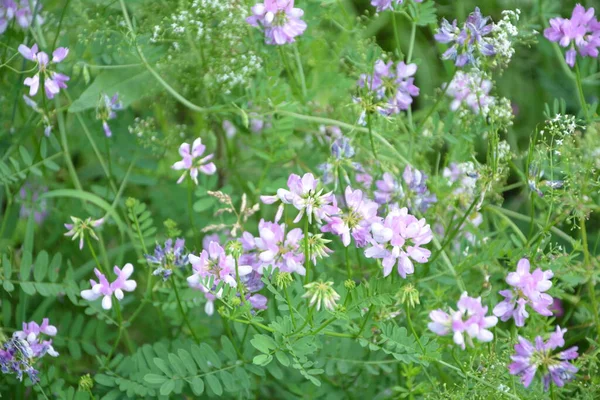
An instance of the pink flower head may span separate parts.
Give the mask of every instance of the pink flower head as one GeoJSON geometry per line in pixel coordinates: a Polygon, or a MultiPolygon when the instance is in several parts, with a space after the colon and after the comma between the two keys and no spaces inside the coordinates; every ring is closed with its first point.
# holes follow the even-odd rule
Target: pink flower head
{"type": "Polygon", "coordinates": [[[62,89],[67,88],[66,82],[71,79],[67,76],[49,69],[51,64],[57,64],[61,62],[67,57],[69,50],[63,47],[57,48],[52,55],[52,60],[50,60],[48,54],[39,50],[36,43],[30,48],[22,44],[17,48],[23,57],[38,64],[38,73],[33,76],[25,79],[24,84],[30,87],[29,95],[32,96],[36,95],[39,89],[40,79],[40,74],[44,75],[44,90],[47,98],[52,99],[62,89]]]}
{"type": "Polygon", "coordinates": [[[55,351],[52,345],[52,340],[42,340],[42,335],[52,336],[56,336],[57,332],[57,328],[49,323],[49,318],[43,318],[41,326],[33,321],[28,323],[23,322],[21,331],[15,331],[13,334],[13,338],[17,338],[26,341],[31,349],[32,352],[31,357],[38,358],[48,354],[53,357],[57,357],[59,353],[55,351]]]}
{"type": "Polygon", "coordinates": [[[271,266],[279,269],[284,272],[297,273],[301,275],[305,275],[304,260],[304,256],[300,247],[300,243],[303,237],[302,230],[298,228],[292,229],[286,234],[286,225],[261,220],[258,227],[259,233],[259,237],[254,237],[254,243],[258,252],[258,257],[260,261],[260,266],[258,270],[261,273],[263,267],[271,266]]]}
{"type": "Polygon", "coordinates": [[[181,183],[189,171],[190,176],[196,185],[198,185],[198,171],[210,176],[216,172],[216,167],[214,163],[209,161],[213,159],[214,154],[210,154],[206,156],[202,157],[206,150],[206,146],[202,144],[201,138],[196,138],[193,143],[190,152],[190,145],[186,143],[181,144],[179,150],[182,160],[177,162],[172,165],[172,168],[176,170],[185,170],[176,183],[181,183]]]}
{"type": "Polygon", "coordinates": [[[486,316],[489,307],[481,305],[481,297],[473,298],[468,296],[467,292],[463,292],[457,304],[458,311],[450,310],[449,314],[442,310],[435,310],[430,312],[430,317],[432,321],[428,324],[428,328],[433,332],[441,336],[453,333],[453,341],[464,350],[466,342],[473,347],[473,338],[481,342],[488,342],[493,340],[493,334],[489,329],[497,324],[498,318],[494,316],[486,316]]]}
{"type": "Polygon", "coordinates": [[[525,306],[528,305],[535,311],[541,315],[546,316],[552,316],[551,308],[554,303],[553,298],[545,292],[551,288],[552,284],[550,280],[553,276],[553,271],[542,271],[539,267],[531,274],[529,259],[523,258],[518,263],[516,272],[512,272],[507,275],[506,282],[514,289],[500,291],[499,294],[505,299],[494,307],[493,313],[504,321],[514,318],[516,326],[520,327],[524,326],[525,320],[529,315],[525,306]]]}
{"type": "Polygon", "coordinates": [[[306,30],[307,24],[301,19],[304,13],[302,9],[298,8],[294,8],[294,0],[264,0],[264,2],[256,4],[252,8],[252,15],[245,20],[252,26],[264,28],[265,37],[265,43],[272,45],[282,45],[295,42],[295,37],[299,36],[306,30]]]}
{"type": "MultiPolygon", "coordinates": [[[[392,9],[392,1],[393,1],[397,4],[395,5],[401,4],[405,1],[403,0],[371,0],[371,5],[375,7],[377,12],[386,11],[384,10],[392,9]]],[[[424,0],[413,0],[417,3],[420,3],[424,0]]]]}
{"type": "Polygon", "coordinates": [[[101,297],[102,297],[102,308],[108,310],[112,308],[112,295],[114,294],[117,299],[120,300],[124,297],[123,291],[131,292],[135,289],[137,285],[135,281],[129,279],[134,270],[132,263],[127,263],[122,270],[116,266],[114,268],[114,272],[118,277],[110,284],[105,275],[101,273],[98,269],[94,269],[94,273],[98,279],[98,282],[90,278],[91,289],[81,291],[81,296],[88,301],[93,301],[101,297]]]}
{"type": "Polygon", "coordinates": [[[414,273],[413,261],[424,264],[429,259],[431,251],[420,246],[428,243],[434,238],[429,225],[424,218],[419,220],[408,212],[407,208],[398,209],[394,207],[383,221],[371,224],[371,232],[372,238],[370,242],[371,246],[365,250],[365,257],[370,258],[377,258],[382,259],[383,271],[384,276],[388,276],[396,263],[398,274],[404,278],[408,275],[414,273]]]}
{"type": "MultiPolygon", "coordinates": [[[[314,177],[312,173],[307,173],[302,177],[295,174],[290,175],[287,183],[289,190],[279,188],[276,195],[268,196],[261,196],[261,200],[266,204],[272,204],[279,200],[284,204],[290,204],[300,211],[293,222],[296,223],[300,221],[305,213],[310,224],[314,218],[319,224],[325,218],[329,216],[336,210],[331,207],[334,198],[332,192],[323,193],[323,189],[318,189],[319,180],[314,177]]],[[[278,221],[283,211],[283,207],[280,207],[275,220],[278,221]]]]}
{"type": "Polygon", "coordinates": [[[600,42],[600,24],[596,18],[594,12],[594,8],[585,9],[581,4],[577,4],[574,9],[570,19],[560,18],[554,18],[550,19],[550,27],[544,31],[544,36],[549,40],[553,42],[557,42],[563,47],[569,47],[565,55],[566,63],[573,68],[575,64],[577,52],[582,56],[587,56],[597,58],[599,54],[600,42]]]}
{"type": "Polygon", "coordinates": [[[555,332],[551,333],[549,338],[545,343],[541,335],[536,337],[533,344],[519,335],[519,342],[514,346],[515,354],[510,357],[514,361],[508,366],[510,374],[520,376],[522,384],[526,387],[530,385],[538,370],[542,370],[542,381],[544,385],[544,390],[547,391],[551,382],[553,382],[559,387],[563,387],[565,383],[573,379],[574,375],[579,369],[568,361],[578,358],[577,347],[575,346],[561,352],[553,354],[554,350],[565,345],[565,342],[563,337],[567,330],[557,326],[555,332]]]}
{"type": "MultiPolygon", "coordinates": [[[[227,255],[224,249],[216,242],[211,242],[208,247],[208,250],[203,249],[199,257],[189,253],[189,260],[193,268],[194,274],[188,277],[187,281],[190,286],[198,288],[204,286],[203,281],[211,275],[214,279],[214,283],[218,284],[221,280],[233,287],[237,286],[236,277],[235,260],[231,255],[227,255]]],[[[248,265],[238,265],[238,269],[240,276],[244,276],[252,272],[252,267],[248,265]]]]}
{"type": "Polygon", "coordinates": [[[348,185],[345,190],[344,199],[345,209],[327,219],[328,223],[320,229],[324,232],[331,232],[342,237],[343,244],[347,247],[353,237],[357,247],[363,247],[371,240],[370,225],[375,222],[380,222],[381,218],[377,216],[378,204],[366,197],[361,190],[354,190],[348,185]]]}

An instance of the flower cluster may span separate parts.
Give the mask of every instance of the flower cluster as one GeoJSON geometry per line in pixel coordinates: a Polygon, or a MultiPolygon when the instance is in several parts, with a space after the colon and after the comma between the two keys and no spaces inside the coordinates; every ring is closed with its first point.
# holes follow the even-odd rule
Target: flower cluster
{"type": "Polygon", "coordinates": [[[553,271],[543,271],[538,267],[532,274],[530,271],[530,263],[528,259],[524,258],[518,261],[516,272],[512,272],[507,275],[506,282],[514,289],[500,291],[499,294],[503,296],[504,300],[495,306],[493,310],[494,315],[500,317],[502,321],[507,321],[512,317],[515,321],[515,325],[519,327],[524,326],[525,320],[529,315],[525,308],[527,304],[535,311],[541,315],[546,316],[552,316],[551,308],[554,302],[553,298],[545,292],[553,286],[550,280],[553,276],[553,271]]]}
{"type": "MultiPolygon", "coordinates": [[[[419,88],[414,85],[414,76],[417,70],[417,65],[413,63],[407,64],[402,61],[396,64],[395,69],[392,61],[386,63],[382,60],[377,60],[374,67],[373,74],[362,74],[357,83],[359,87],[365,89],[372,98],[373,105],[380,114],[388,116],[399,113],[403,110],[408,110],[413,101],[413,97],[419,96],[419,88]]],[[[361,120],[365,119],[363,114],[361,120]]]]}
{"type": "Polygon", "coordinates": [[[36,24],[40,25],[44,23],[44,19],[41,15],[41,7],[42,9],[41,1],[17,0],[2,0],[0,3],[0,34],[4,34],[13,18],[22,29],[28,29],[31,25],[35,17],[36,24]],[[33,4],[33,12],[29,4],[33,4]]]}
{"type": "Polygon", "coordinates": [[[32,77],[29,77],[24,80],[24,84],[30,87],[29,96],[35,96],[39,90],[40,82],[40,74],[42,74],[45,94],[48,99],[53,99],[55,95],[59,93],[61,89],[67,88],[66,82],[71,79],[67,76],[49,69],[52,64],[57,64],[63,61],[67,56],[69,52],[68,48],[60,47],[54,50],[51,61],[48,54],[42,51],[38,51],[38,47],[36,43],[30,48],[22,44],[18,48],[19,53],[25,58],[29,60],[37,63],[39,72],[32,77]]]}
{"type": "Polygon", "coordinates": [[[116,119],[116,111],[122,110],[123,106],[119,99],[118,93],[116,93],[111,97],[103,93],[100,98],[99,102],[96,109],[96,119],[102,121],[103,129],[107,138],[112,136],[112,132],[108,124],[108,120],[116,119]]]}
{"type": "Polygon", "coordinates": [[[209,161],[214,158],[214,154],[210,154],[206,156],[202,157],[206,150],[206,146],[202,144],[201,137],[194,140],[190,150],[190,145],[187,143],[180,144],[179,152],[182,158],[183,159],[171,165],[174,170],[185,170],[177,182],[178,184],[183,181],[188,173],[196,185],[198,185],[198,175],[199,171],[210,176],[216,172],[216,167],[214,163],[209,161]]]}
{"type": "Polygon", "coordinates": [[[488,342],[493,340],[493,334],[489,329],[497,324],[498,318],[494,316],[486,316],[488,310],[488,306],[483,306],[481,302],[481,297],[475,298],[468,296],[467,292],[463,292],[457,304],[457,310],[450,309],[449,313],[440,309],[431,311],[429,316],[432,321],[428,324],[428,328],[433,332],[441,336],[444,336],[452,333],[454,342],[464,350],[466,343],[473,347],[473,338],[481,342],[488,342]]]}
{"type": "Polygon", "coordinates": [[[72,224],[64,224],[65,228],[69,230],[65,234],[65,236],[71,236],[73,241],[79,238],[79,249],[82,250],[83,248],[85,236],[88,234],[97,241],[98,238],[93,228],[96,228],[100,226],[104,223],[104,218],[94,220],[90,217],[84,220],[76,217],[71,216],[72,224]]]}
{"type": "Polygon", "coordinates": [[[20,218],[27,219],[32,213],[36,223],[41,224],[49,214],[48,200],[44,198],[39,198],[42,194],[48,191],[48,188],[44,186],[39,187],[30,183],[25,183],[19,191],[19,199],[22,205],[21,206],[19,214],[20,218]]]}
{"type": "Polygon", "coordinates": [[[303,33],[307,29],[307,24],[301,19],[304,14],[302,9],[294,7],[294,0],[264,0],[264,2],[256,4],[252,8],[252,15],[245,20],[252,26],[264,28],[265,43],[272,45],[282,45],[295,42],[295,38],[303,33]]]}
{"type": "Polygon", "coordinates": [[[160,275],[165,282],[172,274],[174,268],[182,268],[189,263],[188,254],[184,254],[185,243],[185,239],[176,239],[174,247],[172,239],[168,239],[163,246],[157,244],[153,255],[147,254],[145,257],[148,263],[157,267],[152,274],[156,276],[160,275]]]}
{"type": "Polygon", "coordinates": [[[370,226],[372,237],[369,247],[365,250],[365,257],[370,258],[382,259],[383,271],[384,276],[388,276],[396,263],[398,274],[404,278],[409,275],[414,273],[413,261],[419,263],[426,263],[431,254],[430,250],[420,247],[433,239],[432,231],[424,218],[419,220],[415,216],[408,214],[407,208],[397,208],[393,207],[383,221],[374,223],[370,226]]]}
{"type": "Polygon", "coordinates": [[[93,269],[98,281],[91,279],[90,280],[91,289],[81,291],[81,297],[89,301],[93,301],[101,297],[102,297],[102,308],[108,310],[112,308],[112,295],[114,295],[119,301],[123,299],[124,295],[123,291],[130,292],[134,291],[137,286],[136,280],[129,279],[134,272],[134,268],[131,263],[127,263],[122,269],[115,265],[113,270],[117,277],[111,284],[107,279],[106,276],[97,269],[93,269]]]}
{"type": "Polygon", "coordinates": [[[478,71],[465,72],[459,71],[449,84],[445,94],[453,99],[450,105],[451,110],[456,111],[463,105],[471,109],[473,113],[487,115],[489,111],[490,106],[494,104],[495,98],[489,94],[493,86],[492,81],[486,78],[482,72],[478,71]]]}
{"type": "Polygon", "coordinates": [[[542,372],[542,381],[544,386],[544,390],[548,390],[550,383],[553,381],[557,386],[562,387],[567,382],[573,379],[574,375],[579,369],[569,362],[578,357],[577,346],[571,347],[558,353],[553,353],[554,350],[565,345],[564,336],[567,330],[557,326],[555,332],[551,333],[549,339],[545,342],[542,336],[537,336],[533,343],[520,336],[518,342],[514,347],[516,353],[510,357],[513,361],[509,366],[509,372],[520,377],[523,384],[526,388],[530,385],[538,370],[542,372]]]}
{"type": "Polygon", "coordinates": [[[52,340],[46,340],[43,336],[54,336],[58,333],[55,326],[49,324],[48,318],[43,318],[41,326],[34,321],[27,323],[23,322],[22,330],[14,332],[12,338],[3,344],[3,348],[0,348],[0,371],[5,374],[10,374],[14,373],[20,382],[23,378],[23,373],[26,373],[34,384],[39,381],[38,372],[34,366],[38,360],[47,354],[56,358],[59,354],[54,349],[52,345],[52,340]]]}
{"type": "MultiPolygon", "coordinates": [[[[213,277],[215,285],[222,281],[233,287],[237,287],[236,277],[236,261],[233,256],[226,254],[225,250],[218,242],[210,242],[208,249],[203,249],[199,257],[193,254],[188,255],[189,260],[192,265],[194,274],[187,278],[188,284],[192,287],[202,289],[207,289],[204,283],[208,278],[213,277]]],[[[248,265],[238,265],[237,268],[240,277],[250,274],[252,271],[252,267],[248,265]]]]}
{"type": "Polygon", "coordinates": [[[434,38],[439,42],[452,45],[441,57],[446,60],[449,59],[454,60],[457,67],[462,67],[469,64],[478,65],[480,61],[479,56],[492,56],[497,52],[487,36],[492,32],[494,24],[488,24],[490,17],[483,17],[478,7],[468,17],[461,29],[457,25],[457,20],[454,20],[451,25],[446,19],[442,19],[441,26],[434,38]]]}
{"type": "Polygon", "coordinates": [[[340,299],[340,295],[333,288],[333,282],[329,281],[328,282],[318,281],[319,282],[314,282],[304,285],[306,292],[302,297],[310,299],[309,304],[311,307],[315,305],[318,312],[323,307],[331,311],[335,309],[336,305],[336,301],[340,299]]]}
{"type": "Polygon", "coordinates": [[[427,186],[427,174],[408,165],[404,169],[402,176],[403,180],[402,182],[397,181],[392,174],[387,172],[383,174],[382,179],[375,182],[377,190],[374,193],[375,201],[380,204],[385,205],[385,204],[406,202],[411,210],[425,212],[437,199],[435,195],[431,194],[427,186]]]}
{"type": "Polygon", "coordinates": [[[585,9],[581,4],[577,4],[574,8],[570,19],[557,17],[550,19],[550,27],[544,30],[544,36],[549,40],[553,42],[558,42],[562,47],[569,48],[565,55],[565,60],[570,67],[574,67],[576,61],[577,51],[583,57],[587,57],[597,58],[599,54],[600,42],[600,23],[595,16],[595,12],[594,8],[585,9]]]}

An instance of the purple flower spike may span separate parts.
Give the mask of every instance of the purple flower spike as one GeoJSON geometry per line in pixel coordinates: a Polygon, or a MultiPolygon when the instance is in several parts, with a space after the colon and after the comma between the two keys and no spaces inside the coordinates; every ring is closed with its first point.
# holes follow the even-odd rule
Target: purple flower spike
{"type": "Polygon", "coordinates": [[[118,92],[111,97],[103,93],[100,98],[99,102],[96,109],[96,119],[102,121],[103,128],[104,132],[107,137],[112,137],[112,132],[107,121],[114,119],[117,117],[116,111],[122,110],[123,106],[119,98],[118,92]]]}
{"type": "Polygon", "coordinates": [[[256,4],[252,8],[252,15],[245,20],[252,26],[264,28],[265,37],[265,43],[272,45],[282,45],[295,42],[295,38],[303,33],[307,29],[307,24],[301,19],[304,13],[302,9],[298,8],[294,8],[294,0],[264,0],[264,2],[256,4]]]}
{"type": "Polygon", "coordinates": [[[518,263],[516,272],[512,272],[507,275],[506,281],[509,285],[513,286],[513,290],[503,290],[499,292],[505,299],[494,307],[493,313],[503,321],[507,321],[512,317],[515,321],[515,325],[519,327],[524,326],[525,320],[529,315],[526,309],[527,304],[535,311],[541,315],[546,316],[552,316],[551,308],[554,303],[553,298],[545,292],[551,288],[552,284],[550,280],[553,276],[553,271],[543,271],[539,268],[530,273],[530,261],[523,257],[518,263]]]}
{"type": "Polygon", "coordinates": [[[207,175],[213,175],[216,171],[216,167],[214,163],[209,161],[214,158],[214,154],[210,154],[203,157],[202,156],[205,152],[206,146],[202,144],[201,138],[197,138],[193,143],[191,149],[189,143],[183,143],[178,150],[183,160],[177,162],[172,165],[172,168],[176,170],[184,170],[184,172],[178,180],[178,184],[182,182],[188,173],[196,185],[198,185],[198,175],[199,171],[207,175]]]}
{"type": "Polygon", "coordinates": [[[64,74],[58,73],[49,69],[51,63],[56,64],[60,63],[67,57],[69,50],[63,47],[57,48],[53,53],[53,57],[51,62],[47,53],[38,51],[38,47],[36,43],[30,48],[21,43],[18,48],[19,53],[25,58],[38,64],[38,73],[33,76],[25,79],[24,84],[30,88],[29,93],[30,96],[35,96],[39,90],[40,80],[40,72],[44,77],[44,91],[48,99],[53,99],[55,95],[59,93],[61,89],[65,89],[70,78],[64,74]]]}
{"type": "Polygon", "coordinates": [[[514,361],[508,366],[510,374],[519,376],[524,386],[528,388],[539,369],[542,374],[542,381],[544,386],[544,390],[547,391],[551,382],[554,382],[558,387],[562,387],[569,381],[573,379],[575,374],[579,369],[568,361],[578,358],[577,346],[572,347],[559,353],[553,353],[554,350],[565,345],[564,334],[567,330],[557,326],[555,332],[551,333],[549,338],[545,343],[541,335],[535,338],[534,344],[519,335],[519,342],[514,346],[515,354],[510,357],[514,361]]]}
{"type": "Polygon", "coordinates": [[[574,9],[570,19],[560,18],[554,18],[550,19],[550,27],[544,30],[544,36],[549,40],[553,42],[558,42],[560,46],[569,48],[565,55],[566,62],[571,67],[575,66],[577,51],[583,57],[587,57],[597,58],[599,54],[600,42],[600,22],[596,19],[594,8],[585,9],[581,4],[577,4],[574,9]]]}

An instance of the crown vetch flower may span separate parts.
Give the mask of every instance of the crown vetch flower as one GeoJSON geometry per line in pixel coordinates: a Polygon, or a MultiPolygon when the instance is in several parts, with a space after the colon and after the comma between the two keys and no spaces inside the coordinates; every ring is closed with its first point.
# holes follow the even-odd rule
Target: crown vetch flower
{"type": "Polygon", "coordinates": [[[446,94],[453,99],[450,105],[452,111],[458,110],[463,104],[470,108],[475,114],[479,114],[483,109],[483,114],[487,115],[490,107],[495,104],[495,98],[489,94],[493,86],[492,81],[486,79],[482,72],[478,71],[473,71],[466,73],[458,71],[446,90],[446,94]]]}
{"type": "Polygon", "coordinates": [[[353,237],[357,247],[364,247],[371,238],[369,226],[373,223],[382,220],[377,215],[378,204],[366,197],[361,190],[354,190],[349,186],[347,186],[344,195],[344,200],[345,208],[337,214],[330,217],[326,225],[321,228],[322,232],[330,232],[342,237],[343,244],[347,247],[353,237]]]}
{"type": "Polygon", "coordinates": [[[181,183],[189,171],[190,176],[196,185],[198,185],[198,181],[197,177],[199,171],[207,175],[213,175],[216,171],[216,167],[214,163],[209,161],[213,159],[214,154],[210,154],[204,157],[202,157],[206,150],[206,146],[202,144],[201,138],[196,138],[193,143],[190,151],[190,145],[187,143],[180,144],[179,153],[183,159],[171,165],[174,170],[185,170],[176,183],[181,183]]]}
{"type": "Polygon", "coordinates": [[[165,242],[164,247],[156,244],[154,255],[147,254],[145,257],[148,263],[157,266],[152,275],[162,275],[164,282],[171,276],[174,267],[181,268],[188,264],[188,255],[184,254],[185,240],[183,239],[177,239],[173,247],[173,239],[169,239],[165,242]]]}
{"type": "Polygon", "coordinates": [[[535,311],[541,315],[546,316],[552,316],[551,308],[555,302],[550,295],[544,293],[552,287],[552,283],[550,280],[553,276],[553,271],[542,271],[539,267],[532,273],[530,272],[530,263],[528,259],[524,258],[518,261],[516,272],[512,272],[507,275],[506,282],[514,288],[511,290],[503,290],[499,292],[505,299],[494,307],[493,313],[503,321],[507,321],[512,317],[515,321],[516,326],[520,327],[524,326],[525,320],[529,315],[526,309],[527,304],[535,311]]]}
{"type": "MultiPolygon", "coordinates": [[[[10,0],[2,0],[0,3],[0,34],[4,33],[8,27],[10,22],[14,19],[21,28],[28,29],[33,21],[33,13],[32,13],[29,0],[22,0],[18,1],[10,0]]],[[[44,20],[41,14],[41,10],[42,6],[40,1],[33,1],[32,3],[36,12],[36,23],[40,26],[44,21],[44,20]]]]}
{"type": "Polygon", "coordinates": [[[572,380],[578,369],[568,361],[578,358],[578,347],[574,346],[561,352],[552,354],[554,350],[565,345],[564,334],[567,330],[557,326],[555,332],[551,333],[549,338],[545,343],[542,336],[537,336],[533,344],[519,335],[519,341],[514,347],[516,353],[510,357],[514,361],[508,366],[510,374],[519,376],[524,386],[528,388],[539,369],[542,374],[542,381],[544,386],[544,390],[547,391],[551,382],[553,382],[559,387],[563,387],[568,381],[572,380]]]}
{"type": "MultiPolygon", "coordinates": [[[[300,211],[293,222],[296,223],[300,221],[305,213],[310,224],[314,218],[319,224],[325,218],[337,211],[331,207],[333,200],[333,196],[332,192],[323,193],[324,189],[317,190],[319,182],[311,173],[306,173],[301,177],[295,174],[290,175],[287,183],[289,190],[279,188],[276,195],[268,196],[261,196],[261,200],[266,204],[272,204],[279,200],[284,204],[290,204],[300,211]]],[[[276,222],[280,219],[283,209],[281,206],[277,213],[276,222]]]]}
{"type": "Polygon", "coordinates": [[[15,331],[12,337],[27,341],[31,349],[33,358],[40,358],[46,354],[56,357],[60,354],[52,348],[52,340],[41,340],[42,335],[53,336],[57,335],[57,328],[54,326],[49,324],[49,318],[44,318],[41,325],[40,325],[33,321],[28,323],[23,322],[21,331],[15,331]]]}
{"type": "Polygon", "coordinates": [[[407,208],[393,208],[382,222],[376,222],[371,225],[372,240],[370,242],[371,246],[365,250],[365,257],[370,258],[377,258],[382,259],[383,273],[386,278],[391,272],[393,267],[396,263],[398,274],[404,278],[408,275],[414,273],[413,261],[420,263],[426,263],[432,252],[420,246],[428,243],[434,238],[429,225],[424,218],[419,220],[408,212],[407,208]]]}
{"type": "Polygon", "coordinates": [[[560,18],[554,18],[550,19],[550,27],[544,30],[544,36],[549,40],[553,42],[558,42],[562,47],[569,48],[565,55],[565,59],[570,68],[575,65],[577,51],[583,57],[587,56],[597,58],[599,54],[600,42],[600,23],[596,18],[594,12],[594,8],[585,9],[581,4],[577,4],[574,8],[570,19],[560,18]]]}
{"type": "Polygon", "coordinates": [[[112,137],[112,132],[107,121],[110,120],[115,119],[117,115],[116,112],[123,109],[123,105],[119,99],[118,93],[116,93],[111,97],[103,93],[100,98],[99,102],[96,109],[96,119],[102,121],[103,129],[107,137],[112,137]]]}
{"type": "Polygon", "coordinates": [[[51,61],[47,53],[38,50],[37,43],[30,48],[21,43],[18,48],[19,53],[25,58],[29,60],[37,63],[39,72],[32,77],[29,77],[24,80],[24,84],[30,87],[29,95],[32,96],[36,95],[39,89],[40,81],[40,74],[42,74],[44,79],[44,90],[47,98],[51,99],[63,89],[67,88],[66,82],[71,79],[67,76],[49,69],[52,64],[57,64],[63,61],[69,53],[69,49],[64,47],[60,47],[54,50],[51,61]]]}
{"type": "Polygon", "coordinates": [[[245,20],[252,26],[264,28],[265,37],[265,43],[273,45],[282,45],[295,42],[295,38],[303,33],[307,29],[307,24],[301,19],[304,13],[302,9],[294,7],[294,0],[264,0],[264,3],[258,3],[252,7],[252,15],[245,20]]]}
{"type": "MultiPolygon", "coordinates": [[[[214,283],[218,284],[221,280],[233,287],[237,287],[235,261],[231,255],[227,255],[224,248],[216,242],[211,242],[208,247],[208,250],[203,249],[199,257],[193,254],[189,254],[188,256],[193,268],[194,274],[188,277],[187,281],[190,286],[195,287],[203,286],[203,280],[210,276],[214,276],[214,283]]],[[[252,267],[248,265],[238,265],[238,269],[240,277],[248,274],[252,272],[252,267]]]]}
{"type": "Polygon", "coordinates": [[[335,309],[336,305],[336,301],[340,299],[340,295],[332,288],[333,282],[331,281],[319,281],[309,283],[303,286],[306,288],[306,293],[301,297],[310,299],[309,303],[311,307],[316,304],[316,308],[318,312],[323,305],[323,307],[331,311],[335,309]]]}
{"type": "Polygon", "coordinates": [[[260,265],[257,271],[261,272],[263,267],[272,266],[283,272],[297,273],[303,276],[306,272],[303,265],[304,261],[304,256],[301,251],[300,247],[300,243],[303,237],[302,229],[298,228],[293,229],[286,233],[286,225],[272,222],[268,222],[261,219],[258,226],[259,236],[252,239],[258,254],[260,265]]]}
{"type": "Polygon", "coordinates": [[[468,64],[473,64],[477,65],[479,62],[478,55],[491,56],[495,54],[495,50],[493,46],[485,37],[492,32],[493,24],[488,24],[490,17],[483,17],[478,6],[468,17],[462,28],[458,28],[456,19],[451,24],[444,18],[438,31],[434,37],[439,43],[448,43],[453,45],[441,56],[445,60],[450,59],[454,60],[457,67],[462,67],[468,64]]]}
{"type": "Polygon", "coordinates": [[[112,295],[114,294],[117,299],[121,301],[124,296],[123,291],[130,292],[134,291],[137,286],[135,280],[129,279],[134,271],[132,263],[128,263],[121,269],[116,265],[113,270],[118,277],[110,284],[105,275],[101,273],[98,269],[94,269],[94,273],[98,279],[98,282],[90,278],[91,289],[81,291],[81,297],[89,301],[93,301],[101,297],[102,297],[102,308],[108,310],[112,308],[112,295]]]}
{"type": "Polygon", "coordinates": [[[468,296],[467,292],[463,292],[457,304],[457,310],[450,309],[448,313],[440,309],[429,312],[431,321],[427,327],[433,332],[441,336],[453,333],[453,341],[464,350],[466,343],[473,347],[473,338],[481,342],[488,342],[493,340],[493,334],[489,329],[497,324],[498,318],[494,316],[486,316],[489,307],[481,305],[481,297],[475,298],[468,296]]]}

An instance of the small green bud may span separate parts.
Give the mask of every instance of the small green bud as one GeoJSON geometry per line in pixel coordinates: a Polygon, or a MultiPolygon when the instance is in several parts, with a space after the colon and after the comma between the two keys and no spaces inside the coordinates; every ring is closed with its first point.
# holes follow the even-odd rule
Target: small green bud
{"type": "Polygon", "coordinates": [[[225,247],[227,254],[231,255],[236,259],[240,259],[238,258],[242,255],[243,251],[242,245],[240,241],[234,240],[235,241],[230,241],[226,243],[225,247]]]}
{"type": "Polygon", "coordinates": [[[80,391],[91,391],[94,385],[93,379],[91,377],[89,373],[88,374],[81,376],[79,380],[78,386],[80,391]]]}
{"type": "Polygon", "coordinates": [[[345,288],[350,291],[354,289],[355,289],[356,285],[355,281],[354,281],[351,279],[347,279],[344,283],[345,288]]]}
{"type": "Polygon", "coordinates": [[[412,308],[413,308],[418,304],[420,304],[419,293],[417,289],[412,284],[408,284],[404,286],[396,296],[397,298],[399,297],[402,304],[405,304],[412,308]]]}
{"type": "Polygon", "coordinates": [[[235,297],[231,299],[231,304],[233,307],[237,307],[238,306],[242,303],[241,302],[240,298],[236,297],[235,297]]]}
{"type": "Polygon", "coordinates": [[[275,284],[279,289],[283,289],[288,287],[293,281],[293,277],[291,273],[285,272],[280,272],[278,273],[277,273],[274,279],[275,284]]]}
{"type": "Polygon", "coordinates": [[[131,197],[130,197],[126,200],[125,204],[127,208],[132,208],[134,207],[136,203],[136,199],[131,197]]]}

